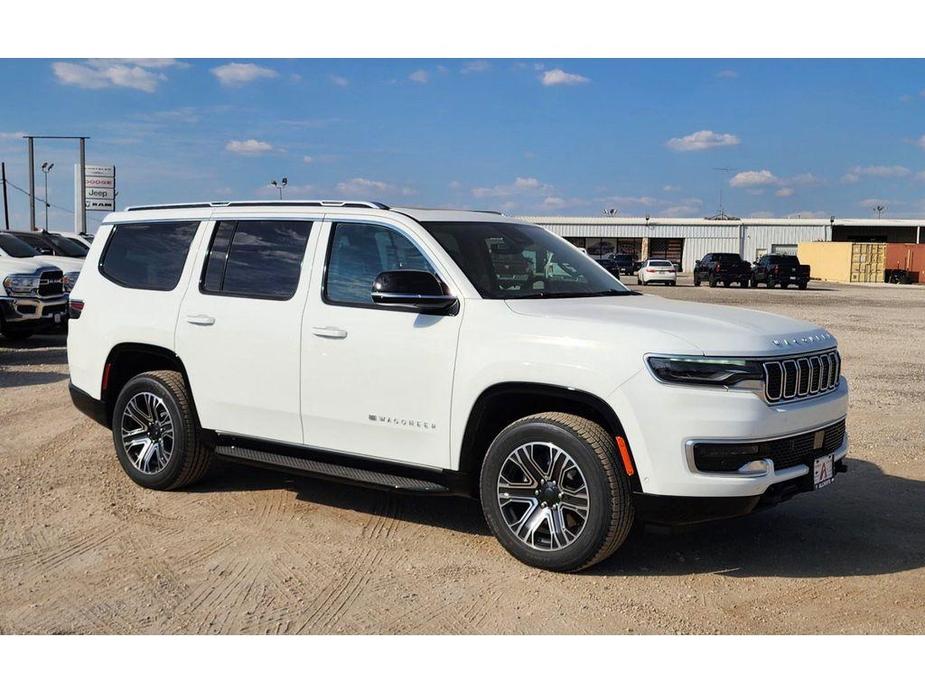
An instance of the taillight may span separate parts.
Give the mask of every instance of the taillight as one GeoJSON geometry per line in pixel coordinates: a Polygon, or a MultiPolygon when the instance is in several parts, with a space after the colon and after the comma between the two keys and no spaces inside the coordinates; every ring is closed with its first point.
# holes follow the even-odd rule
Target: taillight
{"type": "Polygon", "coordinates": [[[85,303],[83,300],[75,299],[69,299],[68,304],[69,319],[74,320],[79,318],[84,308],[85,303]]]}
{"type": "Polygon", "coordinates": [[[770,268],[771,271],[776,273],[779,269],[779,266],[777,265],[771,265],[770,268]]]}

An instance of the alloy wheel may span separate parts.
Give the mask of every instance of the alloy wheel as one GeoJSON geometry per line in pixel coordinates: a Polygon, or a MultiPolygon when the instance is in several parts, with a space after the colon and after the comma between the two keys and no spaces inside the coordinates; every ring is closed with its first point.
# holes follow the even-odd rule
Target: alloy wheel
{"type": "Polygon", "coordinates": [[[169,464],[174,448],[175,438],[173,421],[165,402],[161,397],[149,392],[140,392],[130,398],[123,411],[121,421],[121,437],[126,454],[134,468],[144,474],[153,475],[162,471],[169,464]]]}

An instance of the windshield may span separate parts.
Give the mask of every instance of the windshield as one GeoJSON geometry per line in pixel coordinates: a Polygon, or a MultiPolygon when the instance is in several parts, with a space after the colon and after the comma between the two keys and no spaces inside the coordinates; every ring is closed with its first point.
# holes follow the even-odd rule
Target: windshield
{"type": "Polygon", "coordinates": [[[81,258],[86,257],[88,249],[78,241],[55,234],[49,236],[48,240],[55,246],[62,255],[69,257],[77,257],[81,258]]]}
{"type": "Polygon", "coordinates": [[[28,245],[36,252],[42,255],[54,255],[58,254],[54,246],[48,241],[41,237],[36,235],[27,234],[17,235],[16,238],[28,245]]]}
{"type": "Polygon", "coordinates": [[[8,234],[0,233],[0,248],[3,252],[12,257],[19,258],[34,257],[36,254],[35,250],[28,244],[8,234]]]}
{"type": "Polygon", "coordinates": [[[597,263],[564,240],[539,227],[523,224],[483,222],[422,222],[425,228],[454,260],[483,297],[487,299],[557,298],[618,295],[627,295],[632,293],[597,263]]]}

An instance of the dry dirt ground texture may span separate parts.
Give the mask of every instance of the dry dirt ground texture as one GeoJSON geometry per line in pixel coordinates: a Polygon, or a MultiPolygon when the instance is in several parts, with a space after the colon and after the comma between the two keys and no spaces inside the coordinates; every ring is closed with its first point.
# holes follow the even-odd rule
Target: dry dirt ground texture
{"type": "Polygon", "coordinates": [[[638,533],[611,559],[579,575],[560,575],[529,569],[509,557],[488,533],[477,504],[466,500],[399,496],[223,463],[191,491],[157,493],[134,486],[123,473],[115,457],[109,432],[78,413],[68,400],[65,338],[47,335],[17,345],[0,340],[0,633],[198,632],[295,633],[673,633],[836,633],[925,632],[925,287],[844,286],[815,283],[810,291],[675,287],[644,290],[681,299],[743,305],[807,319],[825,326],[838,336],[851,387],[849,472],[828,487],[759,514],[674,535],[638,533]]]}

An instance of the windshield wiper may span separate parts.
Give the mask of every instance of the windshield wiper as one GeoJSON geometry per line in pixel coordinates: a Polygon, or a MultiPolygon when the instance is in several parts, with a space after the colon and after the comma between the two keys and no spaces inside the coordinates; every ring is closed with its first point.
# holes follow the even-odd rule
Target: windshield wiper
{"type": "Polygon", "coordinates": [[[631,290],[609,289],[605,290],[590,292],[560,292],[542,291],[530,294],[509,297],[512,299],[536,299],[559,298],[587,298],[605,296],[625,296],[639,293],[631,290]]]}

